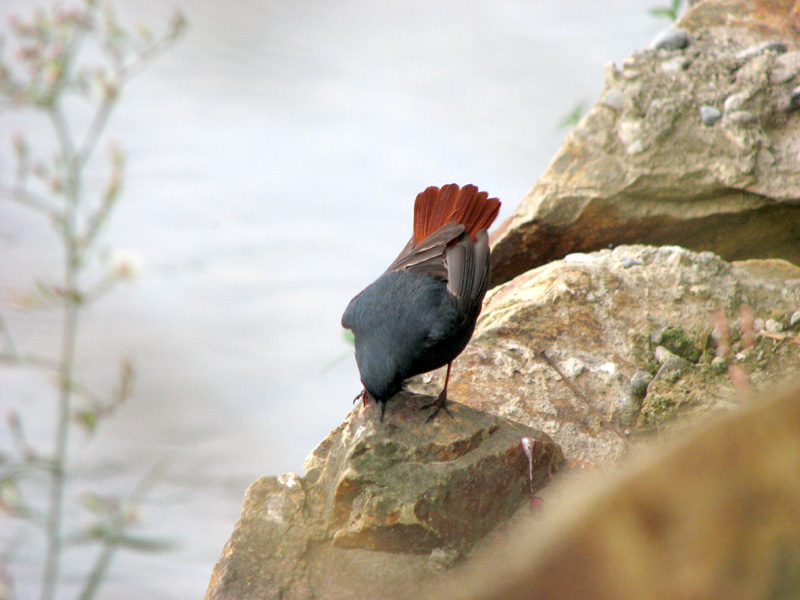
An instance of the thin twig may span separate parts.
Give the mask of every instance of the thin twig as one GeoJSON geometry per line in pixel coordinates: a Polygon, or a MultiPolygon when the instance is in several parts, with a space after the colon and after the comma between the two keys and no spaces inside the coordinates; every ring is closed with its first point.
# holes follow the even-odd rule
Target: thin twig
{"type": "Polygon", "coordinates": [[[791,336],[788,334],[775,333],[764,330],[758,331],[758,335],[772,339],[776,340],[780,343],[786,341],[797,344],[800,344],[800,338],[791,336]]]}
{"type": "MultiPolygon", "coordinates": [[[[50,483],[49,504],[47,528],[47,551],[45,569],[43,577],[42,600],[49,600],[53,599],[58,576],[62,544],[61,529],[63,514],[63,504],[64,484],[66,479],[67,455],[72,398],[72,383],[74,368],[79,312],[79,306],[72,300],[65,305],[62,343],[57,424],[56,429],[56,443],[53,461],[54,467],[50,483]]],[[[77,276],[71,253],[67,258],[66,286],[68,290],[74,289],[77,276]]]]}
{"type": "MultiPolygon", "coordinates": [[[[57,586],[62,549],[62,530],[64,490],[66,477],[68,445],[73,395],[73,385],[80,305],[73,293],[78,287],[79,262],[76,237],[81,183],[81,171],[77,163],[70,159],[74,154],[74,146],[66,128],[59,132],[63,164],[68,168],[66,189],[67,207],[63,224],[65,301],[61,334],[62,340],[60,355],[58,411],[56,425],[56,442],[53,456],[54,468],[50,482],[47,534],[47,549],[41,599],[52,600],[57,586]]],[[[60,107],[56,102],[50,111],[55,126],[64,128],[66,124],[60,107]]]]}
{"type": "Polygon", "coordinates": [[[75,160],[81,168],[90,160],[100,136],[116,103],[117,91],[114,96],[107,96],[103,103],[98,109],[79,149],[75,156],[75,160]]]}
{"type": "Polygon", "coordinates": [[[0,186],[0,195],[8,198],[39,212],[52,213],[60,213],[59,207],[46,198],[37,194],[21,188],[0,186]]]}
{"type": "Polygon", "coordinates": [[[598,410],[580,390],[563,372],[558,366],[544,351],[540,351],[537,355],[557,373],[565,384],[580,401],[608,427],[617,434],[624,443],[629,446],[630,442],[622,431],[612,422],[606,419],[604,415],[598,410]]]}
{"type": "MultiPolygon", "coordinates": [[[[11,355],[17,355],[17,348],[10,330],[2,314],[0,314],[0,332],[5,340],[5,348],[7,349],[7,353],[11,355]]],[[[0,361],[4,353],[0,352],[0,361]]]]}
{"type": "Polygon", "coordinates": [[[0,363],[12,365],[18,365],[31,366],[46,369],[57,369],[59,365],[58,361],[42,356],[31,354],[20,354],[13,350],[8,352],[0,352],[0,363]]]}
{"type": "Polygon", "coordinates": [[[120,504],[119,508],[112,518],[110,529],[104,539],[103,546],[88,577],[85,585],[79,596],[79,600],[89,600],[93,598],[109,567],[115,553],[119,548],[126,526],[126,506],[134,506],[140,503],[146,493],[163,472],[165,465],[164,461],[153,466],[138,484],[126,501],[120,504]]]}
{"type": "Polygon", "coordinates": [[[166,35],[155,42],[146,49],[131,63],[118,69],[116,73],[115,89],[110,95],[106,96],[102,104],[96,113],[77,154],[76,159],[80,165],[84,165],[92,155],[100,136],[115,105],[121,89],[130,81],[145,69],[150,63],[166,52],[175,41],[179,31],[172,35],[166,35]]]}
{"type": "MultiPolygon", "coordinates": [[[[69,126],[59,104],[53,104],[48,112],[55,132],[60,144],[62,157],[65,168],[70,169],[70,157],[75,156],[75,146],[69,126]]],[[[75,200],[74,194],[68,194],[68,196],[73,196],[72,200],[75,200]]]]}

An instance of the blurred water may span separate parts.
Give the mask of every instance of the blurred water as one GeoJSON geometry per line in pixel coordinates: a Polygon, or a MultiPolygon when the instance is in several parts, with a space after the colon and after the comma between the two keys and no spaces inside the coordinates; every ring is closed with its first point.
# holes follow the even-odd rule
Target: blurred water
{"type": "MultiPolygon", "coordinates": [[[[83,321],[79,363],[88,380],[100,387],[112,383],[118,355],[132,355],[138,370],[135,396],[93,437],[74,435],[72,503],[85,490],[125,492],[159,462],[165,470],[142,507],[143,532],[175,541],[177,548],[165,554],[120,554],[100,598],[188,599],[202,597],[212,568],[234,524],[246,486],[260,476],[302,470],[303,457],[345,417],[360,386],[353,358],[330,365],[350,348],[342,341],[339,319],[349,299],[386,267],[409,237],[414,195],[429,185],[474,183],[503,200],[503,220],[541,173],[564,137],[556,123],[583,98],[592,104],[603,85],[602,66],[641,47],[662,27],[637,0],[530,2],[526,0],[481,1],[325,2],[188,0],[181,5],[191,22],[187,37],[129,87],[108,131],[125,146],[128,166],[124,197],[103,245],[110,249],[133,249],[143,257],[143,274],[93,307],[83,321]]],[[[46,351],[56,346],[57,315],[22,313],[9,306],[14,289],[29,287],[36,277],[58,277],[60,254],[51,232],[39,217],[0,201],[0,309],[13,326],[18,346],[46,351]]],[[[52,439],[52,390],[39,374],[0,367],[0,407],[20,410],[30,437],[46,450],[52,439]]],[[[20,598],[33,596],[41,554],[40,540],[33,535],[21,547],[12,566],[20,598]]],[[[124,20],[165,23],[172,9],[159,0],[121,0],[116,3],[124,20]]],[[[12,168],[9,133],[25,126],[39,127],[31,116],[0,112],[0,175],[7,181],[12,168]]],[[[28,12],[38,1],[3,0],[0,10],[28,12]]],[[[18,524],[2,519],[0,537],[16,535],[18,524]]],[[[0,450],[12,446],[6,428],[0,429],[0,450]]],[[[88,565],[83,546],[67,558],[88,565]]]]}

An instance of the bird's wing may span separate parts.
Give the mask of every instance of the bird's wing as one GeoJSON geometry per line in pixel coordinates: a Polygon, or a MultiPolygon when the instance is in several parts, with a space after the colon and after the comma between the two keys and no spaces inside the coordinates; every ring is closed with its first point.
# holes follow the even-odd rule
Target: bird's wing
{"type": "Polygon", "coordinates": [[[458,301],[467,305],[469,311],[478,309],[488,286],[489,272],[489,250],[488,235],[485,229],[477,233],[474,244],[468,235],[464,235],[457,243],[447,248],[445,264],[447,272],[448,291],[456,297],[458,301]]]}
{"type": "Polygon", "coordinates": [[[387,272],[405,269],[428,272],[434,276],[447,280],[448,270],[445,265],[445,257],[449,246],[463,234],[465,230],[464,225],[452,222],[443,226],[415,246],[413,238],[388,268],[387,272]]]}

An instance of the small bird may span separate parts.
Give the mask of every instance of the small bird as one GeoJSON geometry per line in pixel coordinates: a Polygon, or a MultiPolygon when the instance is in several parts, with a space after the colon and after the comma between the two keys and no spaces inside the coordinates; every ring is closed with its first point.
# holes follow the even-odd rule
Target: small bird
{"type": "Polygon", "coordinates": [[[342,317],[342,326],[353,331],[356,359],[364,389],[358,396],[365,402],[368,395],[377,402],[382,422],[386,404],[401,388],[407,378],[447,365],[444,387],[437,400],[422,408],[436,406],[428,421],[443,408],[446,413],[447,389],[452,361],[462,352],[472,335],[489,281],[489,247],[487,229],[499,213],[500,201],[472,185],[449,184],[440,188],[431,186],[417,196],[414,209],[413,235],[398,257],[380,277],[351,300],[342,317]]]}

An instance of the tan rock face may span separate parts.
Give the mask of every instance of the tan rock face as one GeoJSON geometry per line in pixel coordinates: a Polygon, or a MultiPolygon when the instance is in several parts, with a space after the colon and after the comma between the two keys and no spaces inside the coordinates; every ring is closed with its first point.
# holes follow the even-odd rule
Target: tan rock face
{"type": "MultiPolygon", "coordinates": [[[[710,253],[695,253],[676,247],[624,246],[585,255],[572,255],[529,272],[489,292],[471,344],[454,363],[449,388],[451,398],[462,399],[483,410],[512,418],[548,433],[562,447],[567,457],[608,465],[615,464],[628,445],[621,430],[633,433],[659,431],[680,414],[685,417],[734,406],[736,391],[727,367],[738,364],[755,387],[777,380],[799,366],[797,346],[756,335],[755,347],[742,348],[740,310],[747,305],[763,323],[772,317],[788,329],[791,315],[800,308],[800,268],[783,261],[752,261],[730,264],[710,253]],[[719,347],[713,336],[716,311],[725,315],[738,353],[712,363],[719,347]],[[542,356],[543,351],[586,399],[581,399],[542,356]],[[648,376],[641,390],[634,378],[648,376]]],[[[442,383],[442,371],[416,379],[411,388],[436,391],[442,383]]]]}
{"type": "Polygon", "coordinates": [[[441,412],[432,422],[426,422],[428,411],[420,410],[423,397],[402,393],[389,402],[384,423],[377,422],[373,405],[353,414],[335,434],[332,443],[324,442],[307,458],[305,482],[315,491],[311,496],[312,511],[319,510],[322,521],[328,523],[334,544],[339,547],[396,552],[429,554],[434,548],[445,547],[466,551],[497,524],[511,517],[530,495],[531,484],[528,480],[528,461],[520,443],[521,437],[532,437],[537,443],[532,486],[540,489],[561,459],[560,450],[545,435],[507,420],[454,403],[449,406],[452,418],[441,412]]]}
{"type": "Polygon", "coordinates": [[[617,65],[606,67],[606,87],[596,106],[573,130],[545,172],[508,221],[496,232],[493,253],[493,284],[504,282],[530,269],[571,253],[596,250],[613,245],[636,243],[680,245],[694,250],[710,250],[729,260],[778,257],[800,264],[800,146],[796,133],[800,127],[799,97],[800,63],[797,58],[798,33],[786,24],[792,15],[792,3],[725,2],[719,1],[700,2],[677,23],[690,31],[690,44],[684,49],[645,49],[617,65]],[[719,112],[721,119],[709,125],[700,117],[703,106],[719,112]],[[762,44],[777,37],[782,43],[762,44]]]}
{"type": "Polygon", "coordinates": [[[560,449],[545,435],[525,426],[451,402],[452,419],[442,412],[431,423],[425,422],[430,411],[419,409],[434,398],[402,392],[389,403],[384,421],[379,423],[375,406],[358,407],[306,460],[306,476],[287,475],[260,479],[248,490],[239,521],[213,573],[207,599],[282,598],[413,598],[413,589],[448,566],[531,499],[531,494],[546,484],[563,459],[560,449]],[[520,441],[523,437],[536,440],[530,464],[520,441]]]}

